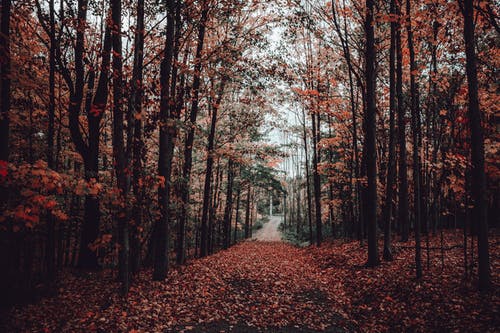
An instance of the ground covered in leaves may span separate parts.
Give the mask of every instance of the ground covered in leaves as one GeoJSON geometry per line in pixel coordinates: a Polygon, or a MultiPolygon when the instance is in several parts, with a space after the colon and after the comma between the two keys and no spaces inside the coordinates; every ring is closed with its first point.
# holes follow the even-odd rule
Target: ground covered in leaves
{"type": "Polygon", "coordinates": [[[45,298],[33,304],[16,307],[3,316],[6,331],[42,331],[153,332],[316,332],[360,332],[395,331],[428,332],[432,331],[493,332],[500,326],[499,261],[498,236],[491,237],[491,255],[494,286],[492,293],[482,295],[475,291],[474,279],[464,280],[463,250],[459,233],[447,233],[444,238],[445,259],[442,267],[439,236],[430,239],[429,270],[426,266],[426,252],[424,247],[424,278],[419,281],[414,280],[412,243],[395,243],[395,261],[382,264],[374,269],[365,268],[366,249],[357,242],[328,242],[320,248],[312,247],[300,249],[284,243],[245,242],[207,258],[192,261],[186,266],[173,269],[165,282],[150,282],[151,271],[143,271],[134,282],[127,301],[117,295],[118,286],[110,271],[83,276],[68,272],[61,278],[61,285],[56,295],[45,298]]]}

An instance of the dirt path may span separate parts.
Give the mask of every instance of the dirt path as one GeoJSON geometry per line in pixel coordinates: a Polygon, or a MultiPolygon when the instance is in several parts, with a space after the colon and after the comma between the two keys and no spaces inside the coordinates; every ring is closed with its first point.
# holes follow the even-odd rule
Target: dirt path
{"type": "Polygon", "coordinates": [[[253,239],[260,241],[277,242],[281,241],[281,233],[278,228],[282,220],[282,216],[271,216],[269,222],[265,223],[262,228],[255,233],[253,239]]]}

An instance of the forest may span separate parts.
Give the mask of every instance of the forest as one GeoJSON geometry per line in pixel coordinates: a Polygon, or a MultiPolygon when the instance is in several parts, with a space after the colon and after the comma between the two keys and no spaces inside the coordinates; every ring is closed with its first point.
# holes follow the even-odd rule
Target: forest
{"type": "Polygon", "coordinates": [[[500,109],[500,5],[489,0],[0,0],[0,269],[0,332],[496,332],[500,326],[500,109]]]}

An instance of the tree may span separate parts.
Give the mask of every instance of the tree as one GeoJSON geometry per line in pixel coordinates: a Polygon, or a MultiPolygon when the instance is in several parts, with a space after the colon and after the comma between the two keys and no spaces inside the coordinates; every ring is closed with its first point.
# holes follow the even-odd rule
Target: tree
{"type": "MultiPolygon", "coordinates": [[[[10,99],[10,84],[11,86],[10,69],[11,62],[10,55],[10,29],[11,1],[9,0],[2,0],[1,5],[0,40],[0,92],[1,96],[0,101],[0,160],[2,164],[1,168],[7,170],[7,165],[6,164],[9,160],[9,121],[10,99]]],[[[4,199],[2,196],[2,202],[4,199]]]]}
{"type": "Polygon", "coordinates": [[[420,279],[422,275],[421,252],[421,242],[420,237],[421,229],[421,184],[420,179],[421,175],[420,158],[419,149],[420,151],[420,114],[419,97],[418,84],[416,80],[417,69],[415,59],[415,55],[413,41],[413,37],[411,21],[411,9],[410,0],[406,0],[406,25],[408,37],[408,45],[410,60],[410,86],[411,108],[411,122],[413,146],[413,172],[414,194],[414,217],[415,247],[416,277],[420,279]]]}
{"type": "Polygon", "coordinates": [[[161,184],[158,189],[158,199],[160,211],[160,217],[156,222],[154,228],[154,261],[153,280],[164,280],[169,268],[169,260],[168,253],[170,246],[170,201],[171,179],[173,153],[175,144],[176,130],[172,115],[169,111],[169,103],[171,103],[170,88],[170,83],[174,42],[175,22],[175,4],[174,0],[170,0],[166,2],[167,8],[167,17],[166,36],[161,67],[160,78],[161,88],[160,111],[159,127],[160,131],[159,138],[158,172],[161,184]]]}
{"type": "Polygon", "coordinates": [[[377,176],[376,153],[375,140],[376,142],[376,110],[375,95],[376,87],[375,82],[376,78],[375,73],[375,51],[373,18],[374,12],[374,0],[366,0],[365,33],[366,38],[365,55],[366,102],[365,119],[366,132],[365,136],[366,154],[366,165],[368,184],[366,198],[366,217],[368,228],[367,232],[368,242],[368,260],[367,265],[371,267],[375,266],[379,264],[377,239],[377,176]]]}
{"type": "Polygon", "coordinates": [[[122,10],[121,0],[113,0],[111,3],[113,29],[112,33],[113,55],[113,147],[114,163],[121,208],[117,215],[119,251],[119,274],[122,284],[122,295],[127,295],[129,288],[129,276],[130,272],[129,265],[129,233],[128,220],[125,212],[123,211],[127,204],[127,199],[129,187],[127,184],[126,173],[127,166],[124,137],[124,116],[122,99],[123,97],[123,73],[122,50],[121,20],[122,10]]]}
{"type": "Polygon", "coordinates": [[[131,88],[129,104],[129,112],[133,114],[134,122],[133,155],[133,190],[136,200],[134,214],[134,220],[135,226],[131,233],[132,237],[131,242],[131,272],[135,273],[139,269],[141,256],[141,241],[139,235],[139,230],[143,223],[144,188],[141,184],[143,177],[143,154],[144,146],[142,112],[142,107],[144,91],[143,86],[144,39],[145,32],[144,21],[144,0],[138,0],[136,9],[137,13],[136,28],[134,39],[134,55],[133,72],[131,82],[131,88]]]}
{"type": "Polygon", "coordinates": [[[481,113],[479,105],[477,70],[477,63],[475,47],[474,9],[473,0],[459,0],[464,18],[464,34],[466,57],[466,70],[468,86],[468,112],[471,135],[471,158],[472,162],[471,179],[471,195],[474,207],[474,215],[477,222],[478,220],[478,237],[479,287],[480,291],[487,291],[491,284],[488,242],[488,225],[486,213],[486,179],[484,165],[484,145],[483,128],[481,122],[481,113]]]}
{"type": "Polygon", "coordinates": [[[228,174],[227,179],[226,198],[226,202],[224,211],[223,230],[224,228],[223,247],[224,249],[228,249],[230,245],[231,239],[231,221],[233,206],[233,196],[234,174],[234,161],[230,158],[228,162],[228,174]]]}
{"type": "Polygon", "coordinates": [[[208,253],[208,240],[209,234],[208,230],[209,208],[211,201],[211,194],[210,196],[211,188],[214,156],[214,147],[216,130],[217,116],[221,101],[222,101],[226,78],[224,78],[221,82],[217,98],[212,110],[210,129],[207,146],[207,157],[205,173],[205,179],[203,197],[203,203],[201,221],[200,257],[205,257],[208,253]]]}
{"type": "MultiPolygon", "coordinates": [[[[198,116],[200,92],[203,64],[202,54],[204,47],[206,27],[208,19],[209,8],[209,1],[205,0],[201,2],[201,15],[198,28],[197,45],[194,63],[194,71],[192,87],[192,92],[191,109],[189,115],[187,126],[187,133],[184,145],[184,162],[182,172],[181,187],[180,191],[181,203],[179,221],[179,228],[183,228],[187,224],[188,216],[189,196],[192,165],[193,146],[194,142],[197,117],[198,116]]],[[[177,240],[183,242],[184,234],[182,232],[182,239],[177,240]]]]}
{"type": "Polygon", "coordinates": [[[322,224],[321,201],[321,185],[320,176],[318,168],[320,161],[320,154],[318,144],[320,140],[320,118],[318,113],[314,113],[311,115],[312,119],[312,125],[313,147],[313,177],[314,187],[315,209],[316,235],[316,242],[317,246],[320,246],[322,241],[322,224]]]}
{"type": "Polygon", "coordinates": [[[395,67],[396,47],[396,23],[394,19],[396,12],[396,0],[390,0],[390,14],[392,15],[390,25],[390,45],[389,56],[390,94],[389,113],[390,111],[389,128],[389,150],[386,186],[386,197],[384,209],[384,241],[383,256],[384,260],[390,261],[393,260],[391,245],[391,226],[393,211],[393,190],[396,174],[396,151],[395,124],[396,102],[396,71],[395,67]]]}

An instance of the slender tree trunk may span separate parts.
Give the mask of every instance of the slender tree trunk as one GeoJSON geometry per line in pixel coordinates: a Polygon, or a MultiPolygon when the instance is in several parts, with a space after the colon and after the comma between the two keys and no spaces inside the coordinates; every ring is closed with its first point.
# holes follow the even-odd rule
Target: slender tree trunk
{"type": "Polygon", "coordinates": [[[249,183],[247,191],[246,203],[245,222],[245,239],[248,239],[250,236],[250,214],[251,204],[250,200],[251,196],[251,187],[249,183]]]}
{"type": "MultiPolygon", "coordinates": [[[[0,93],[1,94],[0,103],[0,161],[8,162],[9,158],[9,122],[10,100],[10,87],[11,83],[10,72],[11,68],[10,45],[10,26],[11,4],[11,0],[1,0],[1,7],[0,38],[0,93]]],[[[2,168],[7,168],[7,165],[1,165],[2,168]]],[[[6,199],[3,197],[2,201],[6,199]]]]}
{"type": "MultiPolygon", "coordinates": [[[[88,1],[84,0],[79,0],[77,12],[78,25],[76,31],[76,37],[74,51],[75,85],[70,87],[69,122],[69,127],[72,140],[75,145],[76,149],[84,159],[85,171],[85,177],[87,181],[94,179],[98,180],[98,162],[94,158],[93,151],[90,147],[90,140],[88,146],[84,141],[80,128],[79,116],[82,107],[85,75],[84,62],[84,39],[88,1]]],[[[78,256],[78,267],[86,269],[98,269],[97,254],[91,250],[90,245],[96,240],[98,233],[100,216],[99,207],[99,200],[97,196],[86,195],[85,199],[84,210],[84,220],[82,234],[82,239],[80,243],[80,252],[78,256]]],[[[93,138],[91,125],[89,122],[89,141],[92,136],[93,138]]]]}
{"type": "Polygon", "coordinates": [[[184,232],[188,218],[189,192],[192,163],[192,156],[195,132],[197,118],[199,106],[199,92],[201,84],[202,64],[202,53],[204,45],[205,33],[208,16],[209,7],[207,1],[203,1],[202,6],[202,11],[198,31],[198,43],[196,51],[192,89],[192,102],[188,122],[188,126],[184,149],[184,163],[182,172],[181,195],[181,204],[179,220],[179,229],[180,227],[179,236],[182,232],[182,239],[178,240],[179,242],[184,241],[184,232]]]}
{"type": "Polygon", "coordinates": [[[170,248],[170,199],[171,181],[172,163],[174,151],[176,132],[175,124],[171,120],[169,104],[171,100],[170,91],[170,83],[172,64],[174,41],[174,34],[175,24],[174,19],[175,11],[174,13],[175,0],[169,0],[167,3],[167,16],[166,39],[164,49],[164,57],[162,61],[160,76],[161,89],[160,112],[160,131],[159,138],[160,144],[159,151],[158,172],[162,182],[159,187],[158,192],[158,199],[160,210],[160,217],[156,222],[154,228],[154,248],[155,252],[154,257],[153,280],[159,281],[164,280],[169,268],[169,257],[168,252],[170,248]]]}
{"type": "Polygon", "coordinates": [[[212,186],[212,201],[209,212],[209,219],[208,223],[210,232],[211,233],[210,240],[209,252],[210,254],[214,252],[215,245],[219,245],[219,241],[220,233],[216,233],[216,225],[218,225],[217,216],[216,217],[219,203],[220,193],[220,184],[223,177],[223,171],[220,166],[220,157],[217,162],[216,174],[216,178],[214,183],[212,186]]]}
{"type": "MultiPolygon", "coordinates": [[[[49,49],[49,97],[48,120],[47,143],[47,161],[49,169],[55,169],[54,156],[54,141],[55,107],[55,50],[56,46],[55,25],[54,0],[49,0],[49,36],[50,40],[49,49]]],[[[55,277],[55,271],[56,267],[55,258],[56,246],[55,231],[54,218],[50,212],[47,217],[47,233],[46,252],[47,282],[52,283],[55,277]]]]}
{"type": "Polygon", "coordinates": [[[306,122],[305,111],[303,108],[302,112],[303,128],[303,137],[304,145],[305,161],[306,177],[307,203],[308,211],[307,213],[309,229],[309,239],[311,245],[313,242],[312,219],[312,202],[310,184],[310,174],[309,167],[308,148],[307,139],[306,122]]]}
{"type": "Polygon", "coordinates": [[[234,229],[234,240],[233,244],[236,244],[237,242],[238,225],[240,216],[240,211],[239,213],[240,208],[241,194],[241,189],[239,185],[238,186],[236,197],[237,198],[236,205],[236,211],[234,229]]]}
{"type": "Polygon", "coordinates": [[[132,231],[131,244],[131,272],[134,273],[138,271],[140,265],[141,255],[141,242],[139,229],[143,223],[143,216],[144,192],[142,184],[143,172],[143,167],[142,158],[144,146],[143,137],[143,124],[141,116],[142,111],[143,89],[143,75],[144,29],[144,0],[138,0],[136,10],[137,10],[136,29],[134,39],[134,64],[131,85],[131,92],[132,100],[130,106],[135,119],[134,124],[133,159],[133,192],[136,199],[134,209],[134,219],[135,225],[132,231]]]}
{"type": "Polygon", "coordinates": [[[366,0],[366,15],[365,22],[366,44],[365,56],[366,68],[365,72],[366,78],[366,101],[365,120],[366,128],[366,164],[368,183],[366,197],[367,203],[366,216],[368,231],[367,229],[368,247],[368,260],[367,265],[371,267],[375,266],[379,264],[377,240],[377,187],[376,142],[376,108],[375,93],[376,89],[375,60],[375,48],[373,10],[374,12],[374,0],[366,0]]]}
{"type": "MultiPolygon", "coordinates": [[[[0,4],[0,100],[0,211],[4,211],[7,207],[9,199],[9,190],[5,182],[8,171],[9,153],[10,106],[11,94],[10,88],[11,82],[10,26],[11,8],[11,0],[2,0],[0,4]]],[[[3,269],[2,276],[0,279],[0,292],[2,295],[2,300],[0,300],[0,306],[8,304],[15,299],[15,294],[12,290],[11,286],[15,283],[13,276],[19,276],[17,273],[17,266],[20,261],[16,258],[19,254],[18,246],[19,242],[16,241],[17,235],[11,230],[2,231],[0,236],[8,241],[4,242],[0,247],[0,264],[3,269]]]]}
{"type": "Polygon", "coordinates": [[[48,120],[47,143],[47,162],[49,168],[54,169],[54,135],[55,113],[55,58],[56,46],[55,17],[54,0],[49,0],[49,26],[50,32],[49,39],[50,37],[49,50],[49,97],[48,120]]]}
{"type": "Polygon", "coordinates": [[[410,0],[406,0],[406,19],[408,38],[408,45],[410,57],[410,84],[411,106],[411,119],[413,150],[413,169],[414,191],[414,200],[415,222],[414,228],[415,236],[415,251],[416,273],[417,279],[422,277],[421,250],[421,241],[420,237],[421,229],[421,186],[420,179],[421,175],[419,150],[420,144],[420,125],[419,116],[420,110],[419,105],[418,84],[415,77],[417,69],[415,59],[413,40],[413,36],[411,24],[411,9],[410,0]]]}
{"type": "Polygon", "coordinates": [[[226,203],[224,211],[224,225],[223,223],[224,235],[223,248],[228,249],[230,245],[231,227],[231,221],[233,205],[233,196],[234,174],[234,161],[231,159],[229,159],[228,164],[228,175],[227,180],[226,199],[226,203]]]}
{"type": "Polygon", "coordinates": [[[124,116],[122,99],[123,91],[123,74],[122,51],[121,20],[122,5],[120,0],[113,0],[111,4],[113,29],[112,33],[113,55],[113,138],[113,147],[114,163],[118,189],[120,192],[120,202],[121,206],[120,210],[116,215],[118,227],[119,255],[119,276],[122,284],[121,291],[121,295],[127,295],[129,288],[129,277],[130,273],[129,266],[129,235],[128,220],[125,213],[127,204],[128,188],[126,178],[126,156],[124,142],[124,116]]]}
{"type": "MultiPolygon", "coordinates": [[[[383,256],[384,260],[389,261],[393,260],[391,244],[391,224],[393,212],[393,190],[396,174],[396,167],[395,162],[396,156],[395,124],[396,102],[396,91],[395,82],[396,78],[395,63],[395,46],[396,23],[391,20],[390,60],[389,58],[390,86],[390,105],[389,134],[389,149],[386,189],[386,200],[384,208],[384,243],[383,256]]],[[[391,15],[395,15],[395,0],[390,0],[390,11],[391,15]]]]}
{"type": "MultiPolygon", "coordinates": [[[[361,198],[360,194],[361,190],[359,164],[358,137],[356,111],[356,105],[354,89],[354,78],[353,80],[354,69],[351,60],[351,55],[349,45],[346,39],[347,37],[347,22],[344,20],[343,34],[338,21],[335,8],[335,2],[332,0],[332,13],[334,24],[341,41],[343,53],[348,67],[349,87],[349,91],[352,120],[353,146],[354,174],[356,186],[354,192],[354,197],[351,197],[353,215],[353,219],[357,226],[359,231],[363,229],[361,227],[362,221],[359,211],[359,207],[361,206],[361,198]]],[[[359,76],[357,76],[359,85],[361,86],[359,76]]],[[[362,233],[361,231],[360,239],[362,239],[362,233]]]]}
{"type": "Polygon", "coordinates": [[[318,167],[320,158],[320,154],[319,150],[318,143],[320,139],[320,121],[319,114],[312,114],[312,121],[313,143],[313,175],[314,189],[315,209],[316,231],[316,245],[320,247],[322,240],[322,225],[321,202],[321,184],[319,172],[318,167]]]}
{"type": "Polygon", "coordinates": [[[211,203],[211,198],[210,194],[211,190],[211,180],[213,171],[214,149],[216,126],[218,109],[222,99],[225,83],[225,78],[221,83],[217,100],[212,110],[210,132],[208,137],[207,152],[207,157],[203,198],[201,225],[200,257],[205,257],[208,253],[208,230],[209,210],[211,203]]]}
{"type": "Polygon", "coordinates": [[[398,210],[398,216],[401,229],[401,240],[407,243],[409,234],[408,205],[408,182],[406,154],[406,129],[405,110],[403,96],[403,80],[401,30],[401,0],[398,0],[396,7],[396,15],[397,19],[396,30],[396,88],[397,102],[398,132],[399,154],[399,165],[398,169],[399,173],[399,187],[398,210]]]}
{"type": "Polygon", "coordinates": [[[469,101],[468,110],[471,135],[471,157],[472,161],[471,180],[471,196],[474,209],[474,214],[478,227],[478,236],[479,288],[482,292],[490,289],[491,285],[488,240],[488,227],[487,212],[486,189],[486,178],[484,166],[484,145],[483,128],[481,122],[481,113],[479,105],[476,50],[475,49],[475,40],[474,13],[473,0],[463,0],[464,34],[466,57],[466,70],[468,85],[468,97],[469,101]]]}

